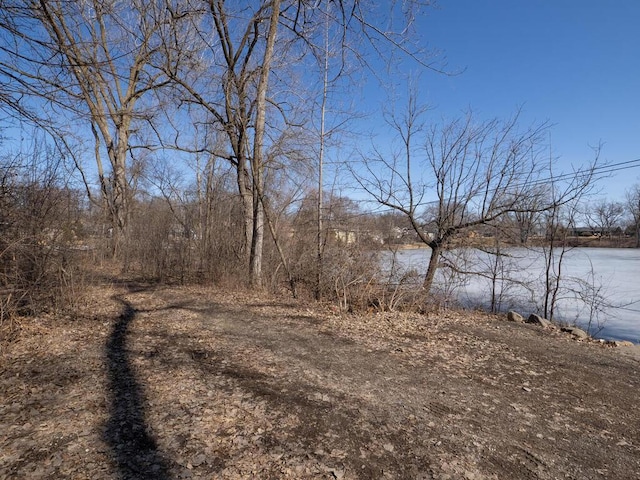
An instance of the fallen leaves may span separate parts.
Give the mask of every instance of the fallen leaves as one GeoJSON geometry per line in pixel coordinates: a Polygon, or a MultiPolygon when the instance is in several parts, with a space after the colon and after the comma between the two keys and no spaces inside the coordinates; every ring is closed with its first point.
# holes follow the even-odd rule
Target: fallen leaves
{"type": "MultiPolygon", "coordinates": [[[[519,478],[534,470],[541,479],[579,475],[614,458],[604,471],[621,478],[636,471],[638,432],[627,425],[640,417],[634,393],[639,388],[633,365],[622,360],[590,361],[590,346],[565,342],[558,348],[525,329],[478,314],[447,312],[429,316],[398,313],[349,315],[288,300],[280,301],[245,292],[216,292],[195,288],[142,289],[134,293],[111,286],[85,305],[78,320],[45,318],[2,355],[0,387],[0,478],[113,478],[128,461],[152,477],[166,470],[175,478],[281,478],[285,479],[424,478],[519,478]],[[146,429],[155,443],[146,457],[105,441],[105,427],[112,416],[113,394],[106,379],[110,361],[127,363],[141,398],[131,435],[146,429]],[[108,358],[105,348],[122,308],[121,299],[135,308],[121,351],[108,358]],[[566,445],[560,455],[549,439],[566,445]]],[[[119,418],[124,424],[133,419],[124,414],[119,418]]]]}

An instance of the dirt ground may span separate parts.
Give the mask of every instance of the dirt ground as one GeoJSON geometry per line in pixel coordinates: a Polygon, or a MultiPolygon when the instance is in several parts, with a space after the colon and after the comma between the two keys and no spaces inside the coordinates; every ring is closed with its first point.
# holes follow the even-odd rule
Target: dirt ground
{"type": "Polygon", "coordinates": [[[86,297],[74,318],[43,318],[26,323],[18,340],[3,348],[0,363],[0,479],[241,479],[640,479],[640,358],[636,347],[615,348],[573,340],[569,335],[484,315],[446,312],[425,316],[402,314],[339,315],[329,307],[250,295],[191,288],[157,288],[131,285],[99,288],[86,297]]]}

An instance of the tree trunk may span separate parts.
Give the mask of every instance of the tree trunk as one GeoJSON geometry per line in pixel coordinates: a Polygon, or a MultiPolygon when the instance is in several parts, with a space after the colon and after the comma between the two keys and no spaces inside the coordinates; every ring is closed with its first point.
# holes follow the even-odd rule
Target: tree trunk
{"type": "Polygon", "coordinates": [[[297,298],[297,292],[296,283],[293,277],[285,254],[277,234],[276,226],[273,221],[270,214],[270,210],[267,204],[266,205],[264,196],[260,193],[263,214],[275,245],[287,277],[287,279],[293,298],[297,298]]]}
{"type": "Polygon", "coordinates": [[[241,156],[237,169],[237,182],[240,195],[241,204],[243,219],[243,232],[244,238],[241,252],[246,262],[245,264],[250,264],[251,260],[251,252],[253,241],[254,219],[253,195],[250,188],[249,175],[246,168],[245,158],[241,156]]]}
{"type": "MultiPolygon", "coordinates": [[[[128,127],[131,122],[127,121],[118,127],[115,143],[117,144],[108,149],[112,170],[110,208],[112,217],[111,220],[113,227],[113,255],[117,256],[123,253],[122,248],[127,236],[128,219],[129,215],[128,208],[129,187],[126,172],[127,172],[126,163],[128,147],[128,127]]],[[[127,262],[125,257],[123,266],[126,271],[127,268],[127,262]]]]}
{"type": "Polygon", "coordinates": [[[432,287],[436,272],[438,268],[440,256],[443,250],[441,245],[437,243],[432,243],[429,245],[431,248],[431,253],[427,270],[423,284],[424,290],[428,293],[430,293],[432,287]]]}
{"type": "Polygon", "coordinates": [[[256,119],[254,133],[252,168],[252,177],[254,184],[253,193],[254,197],[253,202],[254,212],[253,225],[253,236],[251,244],[250,277],[251,286],[262,287],[262,253],[264,237],[264,216],[263,207],[260,197],[264,191],[264,166],[263,154],[267,104],[266,97],[272,58],[274,53],[274,49],[280,11],[280,0],[273,0],[271,16],[263,60],[256,95],[256,119]]]}
{"type": "Polygon", "coordinates": [[[250,282],[253,287],[262,287],[262,266],[263,254],[264,232],[264,213],[263,206],[258,197],[259,194],[256,191],[256,197],[254,201],[253,218],[253,226],[250,261],[250,282]]]}

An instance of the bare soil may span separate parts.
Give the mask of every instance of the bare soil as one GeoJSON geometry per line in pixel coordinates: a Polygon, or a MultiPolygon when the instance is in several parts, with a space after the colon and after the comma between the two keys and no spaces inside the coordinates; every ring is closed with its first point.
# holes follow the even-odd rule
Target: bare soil
{"type": "Polygon", "coordinates": [[[26,322],[19,338],[3,348],[0,363],[0,479],[44,478],[97,479],[382,479],[640,479],[640,362],[637,347],[611,348],[592,342],[579,342],[564,334],[481,314],[442,312],[429,315],[389,314],[352,315],[335,312],[332,307],[207,289],[115,285],[96,289],[86,297],[73,318],[50,317],[26,322]]]}

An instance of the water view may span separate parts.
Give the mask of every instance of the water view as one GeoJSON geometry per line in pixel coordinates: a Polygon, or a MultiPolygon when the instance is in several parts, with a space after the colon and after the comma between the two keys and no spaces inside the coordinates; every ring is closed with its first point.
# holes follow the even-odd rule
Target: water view
{"type": "MultiPolygon", "coordinates": [[[[640,342],[640,249],[577,248],[566,252],[561,271],[562,280],[554,320],[562,322],[575,323],[599,338],[640,342]]],[[[525,315],[543,312],[545,259],[543,251],[520,248],[510,248],[503,251],[498,264],[495,256],[475,250],[460,250],[450,253],[450,259],[463,273],[451,275],[444,269],[439,272],[437,279],[438,286],[446,291],[465,307],[490,309],[492,293],[498,311],[513,309],[525,315]]],[[[396,257],[399,265],[406,269],[413,268],[421,275],[425,272],[430,253],[429,249],[400,250],[396,257]]]]}

